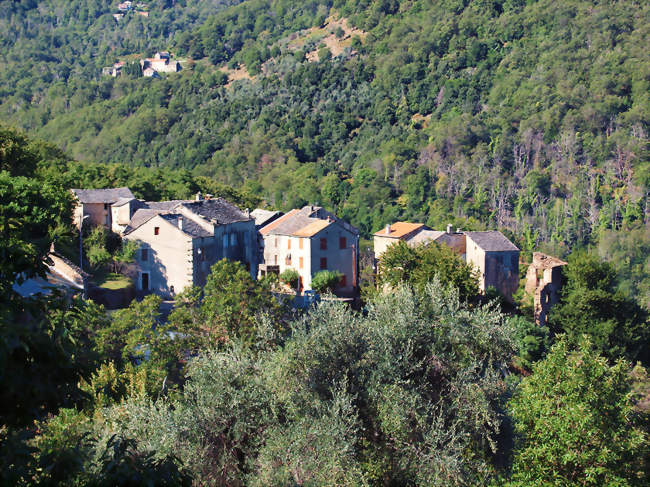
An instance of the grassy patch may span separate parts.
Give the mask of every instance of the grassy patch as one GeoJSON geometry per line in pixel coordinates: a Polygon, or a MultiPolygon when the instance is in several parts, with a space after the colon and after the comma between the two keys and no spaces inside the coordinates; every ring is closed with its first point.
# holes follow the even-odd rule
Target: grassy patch
{"type": "Polygon", "coordinates": [[[133,285],[132,281],[127,277],[121,274],[113,273],[99,274],[99,273],[95,275],[95,282],[98,287],[106,289],[114,290],[125,289],[133,285]]]}

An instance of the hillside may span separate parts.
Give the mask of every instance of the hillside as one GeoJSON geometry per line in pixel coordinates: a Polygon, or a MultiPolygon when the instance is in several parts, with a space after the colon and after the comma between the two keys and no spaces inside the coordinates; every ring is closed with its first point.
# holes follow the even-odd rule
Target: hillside
{"type": "Polygon", "coordinates": [[[355,223],[367,234],[398,218],[424,221],[438,227],[454,218],[459,225],[474,228],[499,227],[514,233],[525,250],[541,246],[562,255],[577,245],[598,244],[603,234],[633,229],[647,222],[650,175],[648,160],[648,122],[650,118],[650,56],[647,50],[650,8],[646,2],[530,1],[369,1],[301,2],[250,0],[239,2],[149,2],[150,16],[114,23],[109,2],[58,2],[53,0],[32,6],[4,4],[0,15],[3,42],[0,113],[5,120],[60,146],[78,160],[188,169],[255,192],[280,209],[318,201],[355,223]],[[183,72],[160,79],[100,77],[101,67],[129,55],[150,53],[163,48],[188,61],[183,72]]]}

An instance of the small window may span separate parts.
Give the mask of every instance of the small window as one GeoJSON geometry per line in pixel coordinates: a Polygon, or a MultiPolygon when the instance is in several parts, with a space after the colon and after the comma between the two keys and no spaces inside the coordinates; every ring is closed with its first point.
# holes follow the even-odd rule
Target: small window
{"type": "Polygon", "coordinates": [[[154,227],[154,235],[159,235],[160,229],[160,227],[154,227]]]}
{"type": "Polygon", "coordinates": [[[251,233],[247,232],[245,233],[244,234],[244,244],[247,245],[250,243],[250,234],[251,233]]]}
{"type": "Polygon", "coordinates": [[[289,249],[290,251],[291,247],[291,238],[288,238],[287,243],[287,249],[289,249]]]}
{"type": "Polygon", "coordinates": [[[327,267],[327,258],[325,257],[321,257],[320,260],[320,269],[326,269],[327,267]]]}
{"type": "Polygon", "coordinates": [[[303,257],[299,257],[299,268],[302,269],[303,267],[303,257]]]}
{"type": "Polygon", "coordinates": [[[340,249],[345,249],[347,246],[346,237],[340,237],[339,240],[339,245],[340,249]]]}
{"type": "Polygon", "coordinates": [[[291,266],[292,259],[290,254],[286,256],[285,261],[285,265],[289,266],[290,264],[291,266]]]}
{"type": "Polygon", "coordinates": [[[304,239],[300,238],[298,240],[299,245],[299,249],[303,249],[303,240],[304,239]]]}
{"type": "Polygon", "coordinates": [[[141,250],[141,261],[146,262],[149,260],[148,257],[148,249],[144,248],[142,249],[141,250]]]}
{"type": "Polygon", "coordinates": [[[347,281],[345,273],[341,278],[340,281],[340,286],[342,287],[346,287],[347,285],[347,281]]]}
{"type": "Polygon", "coordinates": [[[327,239],[325,238],[321,238],[320,241],[320,249],[323,250],[327,250],[327,239]]]}
{"type": "Polygon", "coordinates": [[[274,244],[277,249],[278,246],[278,240],[277,236],[274,240],[274,244]]]}
{"type": "Polygon", "coordinates": [[[109,205],[107,204],[109,203],[104,203],[104,210],[108,210],[109,205]]]}
{"type": "Polygon", "coordinates": [[[224,234],[222,239],[223,243],[223,247],[225,250],[228,246],[229,240],[228,234],[224,234]]]}
{"type": "Polygon", "coordinates": [[[278,257],[276,254],[274,257],[274,265],[277,265],[278,263],[278,257]]]}
{"type": "Polygon", "coordinates": [[[230,245],[232,246],[236,246],[237,244],[237,234],[235,233],[231,233],[230,236],[230,245]]]}

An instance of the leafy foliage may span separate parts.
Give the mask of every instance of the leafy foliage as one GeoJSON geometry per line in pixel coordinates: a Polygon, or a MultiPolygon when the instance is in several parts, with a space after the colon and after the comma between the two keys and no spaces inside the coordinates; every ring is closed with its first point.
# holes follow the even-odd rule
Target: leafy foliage
{"type": "Polygon", "coordinates": [[[318,272],[313,276],[312,280],[311,285],[313,289],[320,293],[333,292],[340,282],[343,274],[338,271],[323,270],[318,272]]]}
{"type": "Polygon", "coordinates": [[[403,282],[408,283],[418,290],[424,289],[428,283],[436,277],[458,289],[462,299],[471,299],[478,295],[478,280],[471,266],[467,264],[452,250],[447,246],[434,243],[411,246],[400,240],[395,244],[389,246],[379,259],[379,284],[394,287],[403,282]]]}
{"type": "Polygon", "coordinates": [[[648,437],[648,416],[636,411],[632,402],[630,368],[628,363],[621,361],[612,366],[592,348],[588,341],[583,343],[573,352],[565,338],[555,344],[546,358],[533,366],[533,374],[523,380],[511,404],[516,430],[521,436],[521,444],[515,453],[512,485],[614,485],[639,486],[648,484],[648,462],[650,455],[648,437]]]}

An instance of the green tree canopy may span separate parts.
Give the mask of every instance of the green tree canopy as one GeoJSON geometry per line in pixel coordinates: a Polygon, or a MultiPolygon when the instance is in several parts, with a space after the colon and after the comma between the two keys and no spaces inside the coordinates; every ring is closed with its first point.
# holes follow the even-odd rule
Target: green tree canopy
{"type": "Polygon", "coordinates": [[[568,339],[562,337],[552,348],[547,357],[533,366],[533,374],[523,379],[510,405],[519,438],[515,452],[511,486],[547,485],[552,486],[646,486],[650,480],[650,444],[648,434],[649,419],[647,414],[636,410],[631,392],[632,384],[630,364],[622,360],[611,366],[588,341],[581,342],[577,350],[572,350],[568,339]]]}
{"type": "Polygon", "coordinates": [[[437,276],[444,282],[458,288],[462,299],[471,299],[478,294],[478,280],[472,268],[467,264],[452,250],[447,246],[433,243],[411,246],[400,240],[395,244],[389,246],[379,259],[379,284],[394,287],[403,282],[408,283],[416,289],[421,290],[437,276]]]}

